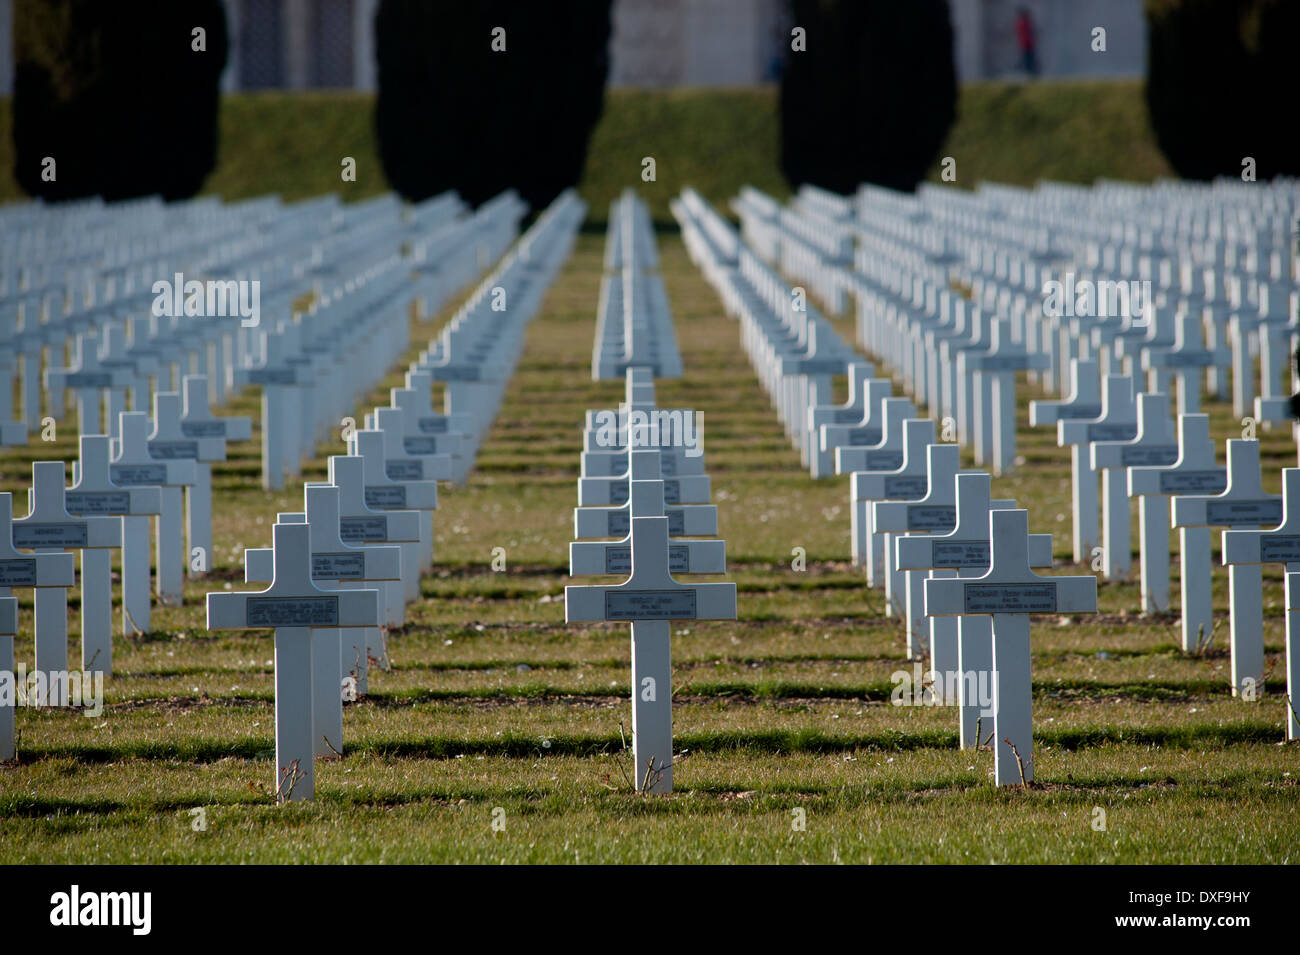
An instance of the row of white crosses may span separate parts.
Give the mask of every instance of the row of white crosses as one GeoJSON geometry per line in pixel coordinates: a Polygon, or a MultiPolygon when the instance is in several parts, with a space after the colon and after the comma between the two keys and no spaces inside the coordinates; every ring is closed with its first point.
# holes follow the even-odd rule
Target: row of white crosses
{"type": "Polygon", "coordinates": [[[675,577],[684,574],[721,574],[726,572],[725,541],[692,539],[718,533],[716,507],[711,504],[701,444],[685,445],[679,432],[657,425],[653,378],[648,369],[632,368],[626,372],[626,395],[618,428],[612,431],[599,423],[610,412],[589,411],[582,456],[578,506],[574,511],[576,541],[570,545],[570,575],[626,575],[619,585],[566,585],[566,622],[628,621],[631,626],[633,763],[637,790],[665,794],[673,789],[671,620],[736,619],[736,586],[731,583],[682,584],[675,577]]]}
{"type": "Polygon", "coordinates": [[[330,457],[327,482],[306,484],[304,511],[280,513],[273,529],[273,549],[249,549],[244,556],[246,581],[272,583],[265,592],[208,594],[208,629],[275,629],[276,783],[278,799],[312,799],[315,791],[315,758],[343,755],[343,703],[369,691],[369,669],[388,666],[385,630],[404,621],[406,604],[420,598],[420,576],[433,565],[432,511],[437,507],[437,480],[466,479],[480,437],[491,421],[477,406],[495,407],[520,351],[523,330],[570,250],[585,209],[572,193],[565,193],[537,221],[452,321],[452,334],[442,336],[442,348],[431,348],[408,370],[404,388],[392,389],[390,406],[376,408],[348,438],[349,454],[330,457]],[[435,379],[447,383],[447,414],[434,413],[431,394],[435,379]],[[509,305],[499,313],[489,308],[493,289],[501,289],[509,305]]]}
{"type": "MultiPolygon", "coordinates": [[[[181,376],[197,372],[208,379],[208,402],[223,403],[237,387],[251,383],[263,386],[263,484],[272,489],[299,473],[302,458],[363,392],[386,371],[408,340],[407,307],[415,300],[424,319],[513,242],[526,207],[509,192],[472,213],[451,193],[408,207],[389,196],[340,207],[335,200],[315,200],[282,210],[276,201],[235,204],[214,226],[221,254],[190,236],[169,259],[148,258],[128,267],[117,258],[79,268],[64,286],[20,288],[0,303],[0,339],[16,348],[17,358],[0,364],[6,396],[16,374],[22,378],[23,427],[4,425],[4,443],[23,443],[43,411],[60,418],[65,388],[74,391],[82,434],[105,432],[116,438],[120,410],[147,410],[151,391],[179,389],[181,376]],[[255,329],[236,315],[155,315],[152,284],[160,275],[177,280],[176,301],[182,301],[181,278],[260,281],[262,319],[255,329]],[[313,299],[306,313],[294,313],[295,303],[306,294],[313,299]],[[65,339],[73,344],[72,362],[61,368],[65,339]]],[[[44,238],[57,244],[62,230],[81,220],[63,216],[44,238]]]]}
{"type": "Polygon", "coordinates": [[[602,279],[592,362],[592,380],[621,378],[627,368],[635,366],[649,367],[660,378],[676,378],[682,375],[682,363],[663,279],[658,270],[659,264],[652,223],[648,209],[632,190],[626,190],[610,207],[605,256],[605,274],[602,279]]]}
{"type": "MultiPolygon", "coordinates": [[[[1202,197],[1212,209],[1235,213],[1263,201],[1268,228],[1237,239],[1268,247],[1207,253],[1203,235],[1179,236],[1189,221],[1174,219],[1162,227],[1126,226],[1123,239],[1113,244],[1107,189],[1094,190],[1102,219],[1061,208],[1080,205],[1079,191],[1044,186],[1034,193],[988,186],[975,196],[960,190],[926,187],[913,197],[864,186],[855,202],[805,186],[791,206],[830,243],[842,239],[846,228],[858,227],[858,272],[884,290],[861,289],[871,304],[871,325],[859,331],[864,349],[883,358],[930,409],[956,419],[962,443],[974,442],[977,464],[991,454],[995,472],[1014,460],[1008,449],[994,453],[988,441],[997,435],[976,436],[971,428],[989,416],[964,416],[958,400],[946,399],[934,367],[942,351],[928,324],[979,344],[993,327],[980,328],[979,310],[1008,318],[1011,338],[1030,353],[1028,358],[1006,356],[1051,391],[1067,389],[1070,358],[1093,358],[1105,373],[1147,374],[1149,391],[1177,391],[1179,413],[1198,411],[1201,382],[1208,381],[1215,394],[1226,394],[1227,370],[1233,368],[1234,406],[1242,416],[1252,411],[1254,355],[1260,357],[1263,421],[1282,420],[1280,374],[1293,344],[1297,305],[1294,270],[1273,201],[1294,202],[1294,188],[1285,183],[1261,187],[1262,200],[1238,189],[1225,199],[1207,190],[1202,197]],[[1151,281],[1150,295],[1130,302],[1126,286],[1120,309],[1097,315],[1073,315],[1077,290],[1092,290],[1139,277],[1151,281]],[[974,310],[967,331],[961,309],[952,306],[948,283],[954,279],[972,289],[974,310]],[[1066,315],[1049,314],[1045,281],[1063,282],[1066,315]]],[[[1153,206],[1182,203],[1187,198],[1150,191],[1153,206]]],[[[944,364],[954,377],[961,355],[955,351],[944,364]]],[[[810,281],[834,259],[810,265],[810,281]]],[[[851,286],[863,280],[857,275],[844,279],[851,286]]]]}
{"type": "MultiPolygon", "coordinates": [[[[0,588],[33,587],[35,604],[33,673],[39,677],[37,703],[67,706],[66,683],[69,674],[67,589],[74,585],[73,557],[80,552],[81,668],[84,673],[113,674],[112,550],[121,552],[122,633],[147,632],[151,625],[150,568],[150,517],[157,521],[159,599],[179,604],[184,563],[181,488],[198,486],[195,477],[197,447],[207,446],[211,460],[224,457],[224,439],[215,435],[221,429],[241,430],[240,419],[217,419],[208,412],[203,378],[187,378],[186,387],[201,397],[201,406],[184,415],[178,395],[155,394],[156,425],[150,436],[148,415],[123,411],[116,447],[108,435],[82,435],[79,460],[73,462],[71,487],[64,487],[68,469],[64,461],[34,462],[25,517],[15,519],[11,494],[0,495],[0,588]],[[182,425],[187,421],[201,424],[207,438],[184,439],[182,425]]],[[[210,541],[210,506],[190,511],[191,540],[210,541]]]]}
{"type": "Polygon", "coordinates": [[[587,206],[568,189],[553,201],[494,269],[481,282],[435,340],[408,367],[407,386],[412,387],[412,376],[420,374],[442,386],[443,398],[441,414],[445,415],[447,424],[431,421],[429,434],[440,434],[453,425],[460,438],[455,480],[463,481],[498,411],[508,382],[522,351],[527,324],[538,311],[544,295],[571,250],[587,206]]]}
{"type": "Polygon", "coordinates": [[[1138,499],[1141,610],[1147,614],[1171,611],[1169,528],[1179,530],[1182,648],[1193,653],[1208,644],[1213,630],[1211,530],[1224,527],[1222,559],[1229,567],[1231,674],[1232,694],[1252,699],[1262,690],[1263,668],[1261,564],[1273,562],[1290,564],[1290,530],[1284,517],[1286,497],[1263,492],[1258,441],[1248,438],[1227,441],[1227,467],[1218,466],[1206,414],[1179,414],[1175,430],[1166,395],[1143,393],[1133,401],[1130,379],[1109,375],[1100,404],[1096,403],[1097,385],[1094,363],[1074,359],[1071,398],[1061,402],[1034,402],[1030,415],[1036,423],[1056,422],[1061,443],[1071,445],[1074,457],[1075,558],[1087,560],[1097,528],[1097,476],[1100,471],[1104,491],[1101,521],[1105,576],[1121,580],[1130,572],[1130,500],[1138,499]]]}
{"type": "MultiPolygon", "coordinates": [[[[1129,572],[1129,493],[1139,498],[1141,508],[1143,607],[1168,609],[1168,496],[1160,489],[1185,488],[1221,492],[1227,498],[1223,468],[1215,469],[1206,418],[1184,413],[1176,437],[1164,394],[1142,394],[1134,403],[1131,379],[1109,379],[1107,400],[1100,400],[1094,363],[1091,395],[1076,387],[1069,402],[1040,404],[1037,424],[1072,418],[1059,426],[1061,443],[1071,445],[1076,463],[1075,528],[1100,525],[1105,534],[1106,576],[1120,579],[1129,572]],[[1101,474],[1105,495],[1104,522],[1097,512],[1096,481],[1101,474]],[[1197,431],[1206,431],[1205,442],[1196,441],[1197,431]]],[[[1203,345],[1195,315],[1146,305],[1144,322],[1113,329],[1091,327],[1092,341],[1113,346],[1100,349],[1102,360],[1131,376],[1138,367],[1148,373],[1151,387],[1176,391],[1181,412],[1198,410],[1202,370],[1227,365],[1227,352],[1203,345]]],[[[853,530],[855,560],[874,550],[876,559],[865,559],[870,577],[882,577],[889,599],[896,572],[883,557],[887,536],[872,526],[872,518],[891,511],[899,528],[909,505],[869,501],[865,490],[884,495],[886,481],[893,480],[900,489],[909,476],[905,473],[874,476],[862,471],[854,475],[853,530]]],[[[868,389],[869,366],[849,366],[849,405],[819,408],[817,422],[845,471],[864,466],[870,450],[887,453],[891,471],[898,468],[896,448],[859,449],[838,444],[849,436],[880,443],[886,428],[867,429],[868,415],[852,430],[834,421],[837,416],[853,419],[868,389]]],[[[1262,678],[1262,645],[1256,611],[1259,588],[1250,569],[1233,567],[1232,575],[1243,581],[1234,586],[1233,677],[1234,694],[1262,678]]],[[[960,349],[950,350],[951,340],[930,335],[925,353],[940,355],[938,374],[930,375],[931,401],[942,409],[944,385],[951,381],[973,385],[972,366],[960,349]]],[[[1255,525],[1277,502],[1270,503],[1240,465],[1235,504],[1217,499],[1210,507],[1217,517],[1255,525]]],[[[1209,629],[1209,547],[1183,548],[1184,562],[1205,561],[1205,587],[1184,586],[1185,644],[1191,645],[1188,634],[1209,629]]],[[[751,191],[734,205],[770,259],[787,240],[772,224],[775,209],[764,207],[751,191]]],[[[1006,432],[1014,433],[1014,405],[1003,405],[995,417],[991,405],[996,386],[978,403],[958,390],[950,407],[959,408],[960,432],[972,432],[981,421],[1003,420],[1006,432]]],[[[873,353],[894,356],[897,367],[913,360],[915,369],[926,368],[921,351],[899,346],[886,335],[871,342],[873,353]]],[[[1090,558],[1098,535],[1082,538],[1076,529],[1076,556],[1090,558]]],[[[920,650],[909,619],[909,653],[920,650]]],[[[1185,535],[1197,535],[1200,529],[1177,524],[1185,535]]],[[[1043,371],[1046,361],[1018,365],[1043,371]]],[[[898,600],[887,599],[887,613],[898,610],[898,600]]],[[[913,409],[900,407],[897,416],[909,415],[913,409]]],[[[881,382],[880,394],[888,395],[887,382],[881,382]]],[[[1200,579],[1193,567],[1186,580],[1200,579]]],[[[959,316],[961,303],[948,301],[959,316]]],[[[985,448],[992,434],[976,442],[985,448]]],[[[908,381],[922,376],[903,372],[908,381]]],[[[699,243],[707,256],[709,243],[699,243]]]]}
{"type": "Polygon", "coordinates": [[[689,253],[718,293],[728,314],[740,322],[742,344],[761,384],[766,391],[793,446],[800,452],[802,463],[811,468],[819,452],[819,433],[812,423],[815,409],[831,404],[833,376],[845,374],[854,354],[809,300],[805,290],[791,287],[741,239],[707,202],[688,189],[669,206],[680,225],[689,253]]]}
{"type": "MultiPolygon", "coordinates": [[[[786,273],[808,282],[835,311],[841,310],[846,290],[857,299],[857,332],[861,348],[880,358],[901,377],[907,390],[931,410],[954,421],[957,441],[973,446],[976,463],[1002,473],[1015,462],[1015,378],[1017,371],[1047,368],[1045,357],[1028,353],[1016,338],[1010,321],[992,318],[996,311],[969,305],[948,289],[942,255],[935,261],[921,255],[875,257],[869,237],[860,236],[846,200],[834,201],[820,190],[807,190],[798,203],[782,209],[753,189],[746,189],[732,207],[740,214],[746,237],[769,259],[778,260],[786,273]],[[769,238],[775,229],[780,241],[769,238]],[[788,250],[802,250],[797,257],[788,250]]],[[[806,461],[815,477],[828,476],[823,462],[806,461]]]]}

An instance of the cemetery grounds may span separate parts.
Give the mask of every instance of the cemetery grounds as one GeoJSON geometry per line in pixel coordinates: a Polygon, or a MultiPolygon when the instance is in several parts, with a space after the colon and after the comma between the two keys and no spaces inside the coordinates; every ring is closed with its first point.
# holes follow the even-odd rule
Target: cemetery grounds
{"type": "MultiPolygon", "coordinates": [[[[959,751],[953,707],[890,705],[898,670],[912,676],[900,618],[882,616],[883,598],[849,564],[848,477],[815,482],[805,474],[739,346],[739,331],[673,234],[657,238],[686,376],[655,382],[661,406],[698,408],[729,574],[739,587],[739,621],[674,625],[674,794],[643,797],[632,790],[628,625],[564,625],[564,595],[584,410],[618,405],[624,382],[589,380],[604,230],[586,231],[529,331],[525,353],[466,488],[439,487],[434,570],[404,628],[389,635],[392,672],[371,674],[370,695],[345,709],[345,758],[319,764],[315,802],[276,805],[270,785],[274,741],[271,633],[206,631],[203,594],[226,586],[243,590],[243,548],[268,546],[276,512],[302,509],[301,483],[274,494],[259,487],[260,432],[214,467],[214,563],[208,578],[187,580],[183,608],[155,607],[151,634],[115,640],[115,667],[100,716],[19,707],[19,762],[0,768],[0,860],[7,863],[252,862],[713,862],[1282,863],[1300,860],[1300,749],[1281,743],[1286,705],[1282,568],[1264,566],[1266,678],[1262,699],[1248,703],[1229,696],[1226,571],[1215,563],[1215,629],[1207,651],[1183,654],[1177,619],[1139,616],[1137,582],[1099,585],[1099,615],[1033,618],[1035,781],[1029,788],[992,786],[992,751],[959,751]]],[[[1029,429],[1027,403],[1041,391],[1018,387],[1020,468],[993,482],[993,497],[1012,497],[1029,510],[1030,531],[1053,533],[1058,574],[1092,572],[1070,562],[1070,454],[1056,446],[1055,429],[1029,429]]],[[[32,459],[75,458],[76,427],[70,410],[53,445],[0,451],[0,490],[25,491],[32,459]]],[[[1260,430],[1266,491],[1280,491],[1280,468],[1296,464],[1287,429],[1260,430]]],[[[1243,434],[1228,405],[1207,402],[1215,443],[1243,434]]],[[[17,660],[32,658],[31,591],[22,591],[17,660]]],[[[223,413],[260,417],[258,390],[249,389],[223,413]]],[[[342,440],[321,448],[303,478],[318,481],[342,440]]],[[[69,639],[79,640],[78,591],[70,590],[69,639]]],[[[395,369],[355,418],[401,383],[395,369]]],[[[414,324],[413,342],[423,346],[439,326],[414,324]]],[[[837,329],[853,342],[851,315],[837,329]]]]}

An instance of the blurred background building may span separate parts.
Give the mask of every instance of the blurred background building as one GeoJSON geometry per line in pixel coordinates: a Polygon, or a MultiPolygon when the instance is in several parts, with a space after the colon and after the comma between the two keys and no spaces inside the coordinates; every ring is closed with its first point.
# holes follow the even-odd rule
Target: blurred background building
{"type": "MultiPolygon", "coordinates": [[[[784,0],[615,0],[609,84],[616,87],[747,86],[776,80],[792,23],[784,0]]],[[[1140,0],[949,0],[955,36],[955,60],[961,81],[1014,75],[1019,57],[1014,22],[1019,7],[1029,10],[1036,28],[1041,77],[1140,76],[1145,72],[1146,25],[1140,0]],[[1091,31],[1096,25],[1107,28],[1107,53],[1091,51],[1091,31]]],[[[375,89],[373,18],[380,0],[224,0],[231,36],[231,55],[222,81],[225,90],[340,88],[368,91],[375,89]]],[[[0,95],[12,93],[12,6],[15,0],[0,0],[0,95]]]]}

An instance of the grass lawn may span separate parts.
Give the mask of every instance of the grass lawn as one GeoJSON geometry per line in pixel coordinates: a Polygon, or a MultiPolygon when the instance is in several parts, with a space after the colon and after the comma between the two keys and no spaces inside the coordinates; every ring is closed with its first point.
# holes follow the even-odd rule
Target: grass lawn
{"type": "MultiPolygon", "coordinates": [[[[891,674],[906,668],[903,629],[848,564],[848,478],[812,482],[802,470],[738,345],[738,332],[674,235],[661,235],[661,255],[687,376],[658,386],[662,404],[702,410],[707,463],[741,609],[738,622],[678,624],[674,634],[676,793],[643,798],[630,790],[629,640],[625,625],[565,627],[563,599],[584,409],[616,404],[622,384],[589,380],[603,239],[586,234],[529,331],[526,351],[468,487],[440,489],[435,569],[405,628],[389,637],[394,669],[371,675],[371,694],[345,710],[345,759],[320,762],[314,805],[273,805],[272,640],[263,632],[209,633],[203,628],[203,592],[240,583],[242,548],[268,546],[275,511],[300,509],[301,486],[269,494],[256,485],[258,434],[215,471],[215,561],[210,580],[188,584],[183,608],[155,610],[156,633],[116,643],[117,665],[100,718],[22,708],[19,763],[0,768],[0,862],[292,861],[1297,862],[1300,849],[1300,749],[1283,744],[1283,611],[1280,573],[1265,573],[1266,694],[1253,704],[1232,699],[1228,689],[1226,573],[1216,571],[1214,644],[1197,657],[1179,651],[1177,619],[1139,617],[1136,584],[1102,585],[1098,616],[1036,618],[1033,632],[1037,785],[995,791],[991,751],[958,751],[953,709],[890,706],[891,674]],[[494,547],[506,548],[507,570],[489,569],[494,547]],[[806,571],[790,567],[795,546],[808,552],[806,571]],[[206,810],[207,830],[193,831],[191,809],[206,810]]],[[[1030,508],[1030,531],[1054,533],[1059,572],[1070,572],[1068,460],[1048,433],[1028,429],[1025,385],[1020,410],[1021,468],[992,487],[1030,508]]],[[[0,453],[0,489],[25,489],[31,458],[73,455],[75,425],[68,420],[56,444],[0,453]]],[[[1262,432],[1267,488],[1275,492],[1295,452],[1288,433],[1262,432]]],[[[1210,404],[1216,441],[1241,433],[1228,408],[1210,404]]],[[[17,658],[31,661],[31,598],[26,590],[17,658]]],[[[257,416],[257,394],[250,390],[227,411],[257,416]]],[[[305,476],[316,479],[338,443],[322,449],[305,476]]],[[[69,627],[77,653],[76,601],[69,627]]],[[[379,403],[396,374],[371,396],[379,403]]]]}

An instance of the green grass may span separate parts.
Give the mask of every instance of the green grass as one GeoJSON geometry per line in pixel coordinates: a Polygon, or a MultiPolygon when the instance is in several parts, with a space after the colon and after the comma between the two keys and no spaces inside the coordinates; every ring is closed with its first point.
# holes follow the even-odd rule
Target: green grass
{"type": "MultiPolygon", "coordinates": [[[[1176,619],[1139,617],[1135,584],[1102,584],[1098,616],[1036,618],[1032,634],[1037,786],[998,791],[991,785],[992,753],[956,749],[956,715],[950,708],[890,706],[893,673],[909,669],[902,628],[848,563],[847,479],[812,482],[800,466],[737,344],[738,332],[673,235],[661,236],[663,266],[687,374],[658,385],[663,403],[700,408],[714,498],[740,598],[738,622],[677,623],[673,639],[676,792],[649,799],[629,791],[628,630],[619,625],[565,626],[562,600],[583,410],[616,403],[622,386],[588,378],[603,240],[585,235],[528,333],[527,347],[468,487],[440,489],[435,570],[390,642],[393,670],[372,674],[369,695],[345,711],[345,759],[318,762],[315,804],[273,806],[273,675],[269,634],[204,630],[203,593],[239,583],[242,547],[268,546],[274,514],[301,502],[301,485],[270,494],[256,486],[257,433],[216,470],[215,561],[210,580],[188,582],[184,607],[155,609],[155,633],[116,641],[117,674],[107,682],[104,712],[92,719],[67,711],[19,710],[21,761],[0,769],[0,862],[431,862],[1295,862],[1300,831],[1300,750],[1281,743],[1284,714],[1282,581],[1273,568],[1265,576],[1266,693],[1255,704],[1233,699],[1228,690],[1226,574],[1215,572],[1215,646],[1197,657],[1180,652],[1176,619]],[[807,548],[807,571],[790,568],[794,546],[807,548]],[[507,548],[507,571],[489,569],[496,546],[507,548]],[[206,809],[208,831],[194,832],[190,809],[206,809]],[[1106,831],[1092,829],[1095,807],[1106,809],[1106,831]],[[806,832],[791,829],[796,808],[807,814],[806,832]]],[[[1028,429],[1026,384],[1018,410],[1022,468],[994,482],[994,497],[1015,497],[1030,510],[1031,530],[1054,533],[1059,573],[1069,573],[1068,466],[1049,432],[1028,429]]],[[[0,451],[0,490],[22,490],[34,458],[72,454],[74,425],[64,421],[56,444],[0,451]]],[[[1273,492],[1296,453],[1287,433],[1263,431],[1264,478],[1273,492]]],[[[1209,402],[1213,436],[1219,442],[1241,430],[1226,406],[1209,402]]],[[[21,593],[23,628],[17,659],[32,660],[30,591],[21,593]]],[[[257,416],[257,392],[250,389],[226,411],[257,416]]],[[[336,445],[323,447],[307,474],[319,476],[336,445]]],[[[70,627],[75,655],[79,623],[75,602],[70,627]]],[[[434,329],[415,326],[418,343],[434,329]]]]}
{"type": "MultiPolygon", "coordinates": [[[[605,112],[594,132],[580,191],[590,204],[593,221],[604,221],[610,201],[626,186],[636,186],[658,222],[671,223],[667,202],[688,184],[716,203],[725,203],[746,183],[781,197],[789,191],[779,168],[779,122],[775,87],[729,90],[608,91],[605,112]],[[644,157],[656,160],[656,182],[641,179],[644,157]]],[[[1100,177],[1145,181],[1171,174],[1150,133],[1139,80],[1084,80],[1029,84],[994,82],[968,84],[962,88],[957,121],[941,154],[956,159],[957,185],[969,188],[984,180],[1030,185],[1042,178],[1086,183],[1100,177]]],[[[387,190],[373,135],[373,97],[350,93],[244,93],[223,99],[218,166],[203,191],[231,199],[278,193],[291,200],[337,191],[348,200],[372,196],[387,190]],[[357,161],[357,182],[345,183],[340,179],[341,160],[348,155],[357,161]]],[[[12,176],[12,140],[8,102],[0,102],[0,201],[21,196],[12,176]]],[[[937,162],[928,178],[939,180],[937,162]]]]}

